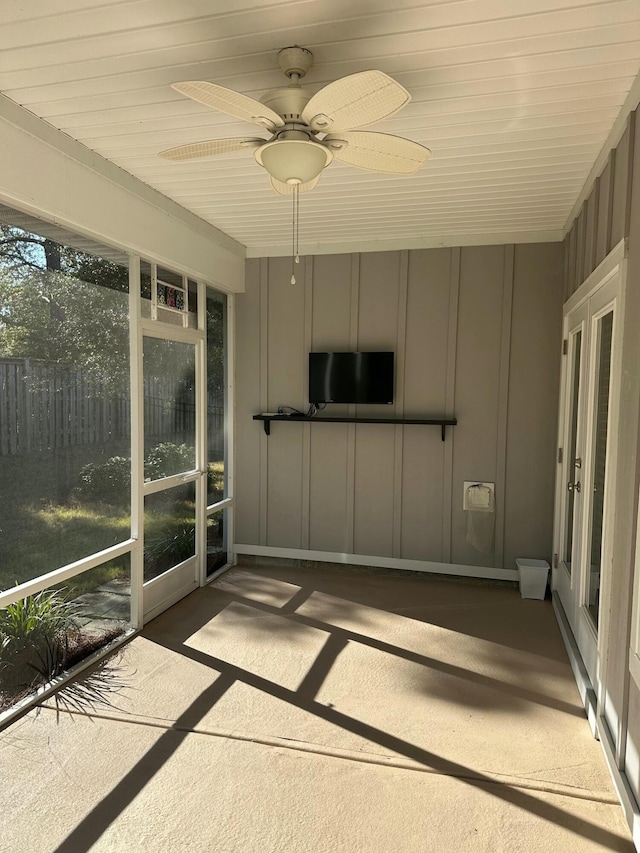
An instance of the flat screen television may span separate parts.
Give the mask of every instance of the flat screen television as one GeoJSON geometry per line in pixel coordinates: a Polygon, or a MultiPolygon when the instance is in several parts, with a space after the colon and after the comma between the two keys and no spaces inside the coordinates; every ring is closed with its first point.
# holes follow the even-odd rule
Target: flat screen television
{"type": "Polygon", "coordinates": [[[309,402],[313,404],[334,403],[363,403],[392,404],[394,395],[394,352],[310,352],[309,357],[309,402]]]}

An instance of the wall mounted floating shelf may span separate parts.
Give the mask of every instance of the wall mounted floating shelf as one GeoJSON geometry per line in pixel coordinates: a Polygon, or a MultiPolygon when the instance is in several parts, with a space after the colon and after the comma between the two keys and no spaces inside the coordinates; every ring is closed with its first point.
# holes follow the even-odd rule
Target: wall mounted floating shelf
{"type": "Polygon", "coordinates": [[[413,418],[377,418],[355,417],[311,417],[295,415],[284,415],[258,414],[253,416],[253,420],[262,421],[266,436],[270,435],[272,422],[321,423],[357,423],[386,424],[435,425],[441,426],[441,439],[445,441],[445,426],[454,426],[458,423],[456,418],[417,419],[413,418]]]}

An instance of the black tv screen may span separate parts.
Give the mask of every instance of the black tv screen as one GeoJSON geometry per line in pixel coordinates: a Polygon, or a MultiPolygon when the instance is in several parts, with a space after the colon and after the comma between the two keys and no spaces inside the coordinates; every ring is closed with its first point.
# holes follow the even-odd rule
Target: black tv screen
{"type": "Polygon", "coordinates": [[[309,357],[309,402],[317,404],[326,403],[369,403],[388,404],[393,403],[394,387],[394,352],[310,352],[309,357]]]}

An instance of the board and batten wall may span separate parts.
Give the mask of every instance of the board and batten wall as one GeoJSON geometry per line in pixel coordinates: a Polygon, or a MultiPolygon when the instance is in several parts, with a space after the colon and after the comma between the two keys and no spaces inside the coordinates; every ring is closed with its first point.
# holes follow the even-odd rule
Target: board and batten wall
{"type": "Polygon", "coordinates": [[[245,293],[237,296],[236,353],[237,421],[235,542],[239,553],[277,554],[322,559],[319,555],[357,555],[361,562],[395,559],[410,568],[446,571],[475,566],[467,574],[515,578],[515,557],[551,558],[557,415],[561,338],[563,256],[561,243],[431,249],[358,254],[324,255],[302,258],[292,286],[290,258],[251,259],[247,263],[245,293]],[[269,438],[252,415],[287,405],[306,411],[308,351],[394,350],[396,357],[396,392],[393,406],[329,406],[323,414],[390,417],[457,417],[459,425],[447,428],[444,443],[439,427],[414,425],[273,423],[269,438]],[[496,487],[495,537],[492,552],[484,554],[467,541],[467,514],[463,509],[463,481],[492,481],[496,487]]]}

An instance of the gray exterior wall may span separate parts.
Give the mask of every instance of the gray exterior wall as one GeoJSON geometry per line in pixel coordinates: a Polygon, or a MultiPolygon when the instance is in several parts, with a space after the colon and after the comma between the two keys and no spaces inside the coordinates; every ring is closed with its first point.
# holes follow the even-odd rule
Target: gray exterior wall
{"type": "Polygon", "coordinates": [[[292,286],[290,258],[248,260],[245,293],[237,297],[237,380],[236,543],[388,557],[514,569],[516,556],[551,558],[563,279],[562,243],[434,249],[303,258],[296,274],[299,283],[292,286]],[[269,439],[251,415],[286,405],[307,409],[307,352],[315,350],[360,350],[388,349],[396,353],[396,396],[394,406],[330,406],[327,414],[421,417],[457,416],[459,425],[449,428],[443,444],[439,427],[335,424],[273,424],[269,439]],[[484,480],[496,483],[495,543],[490,554],[481,553],[466,541],[467,515],[462,509],[464,480],[484,480]]]}

